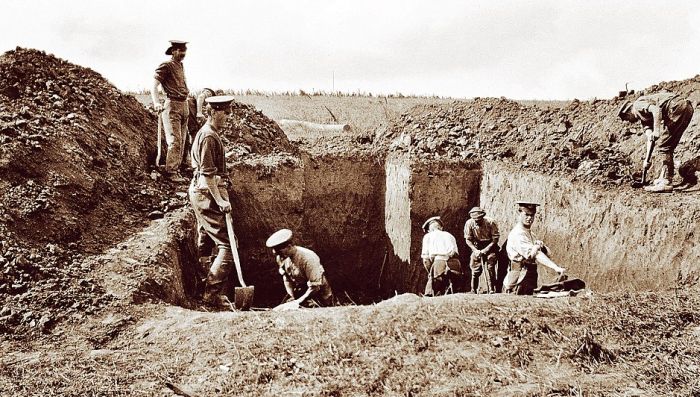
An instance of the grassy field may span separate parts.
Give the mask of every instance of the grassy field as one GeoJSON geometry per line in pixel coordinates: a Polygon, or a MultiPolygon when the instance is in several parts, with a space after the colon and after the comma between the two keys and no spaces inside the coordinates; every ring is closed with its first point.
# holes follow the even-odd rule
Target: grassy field
{"type": "MultiPolygon", "coordinates": [[[[443,104],[448,104],[456,100],[465,101],[470,99],[461,99],[426,97],[398,97],[314,95],[261,94],[249,95],[234,94],[235,99],[240,102],[252,105],[273,120],[301,120],[315,123],[346,124],[350,125],[354,133],[371,135],[378,129],[389,126],[391,119],[418,105],[443,104]]],[[[519,102],[527,106],[535,106],[544,108],[565,106],[571,101],[554,101],[524,100],[519,102]]],[[[150,104],[150,96],[146,94],[134,94],[143,104],[150,104]]]]}

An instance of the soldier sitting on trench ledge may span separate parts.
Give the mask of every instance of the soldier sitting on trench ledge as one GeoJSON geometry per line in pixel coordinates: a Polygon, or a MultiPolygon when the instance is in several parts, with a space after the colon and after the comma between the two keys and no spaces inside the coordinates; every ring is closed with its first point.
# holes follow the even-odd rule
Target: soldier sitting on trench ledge
{"type": "Polygon", "coordinates": [[[532,295],[537,286],[538,275],[537,266],[539,264],[549,267],[561,275],[566,271],[549,258],[549,250],[541,240],[537,240],[530,230],[539,204],[526,201],[518,201],[518,222],[509,234],[506,245],[507,254],[510,261],[509,269],[503,284],[504,292],[520,295],[532,295]]]}
{"type": "Polygon", "coordinates": [[[334,296],[330,285],[325,275],[325,271],[317,254],[310,249],[292,244],[292,231],[288,229],[281,229],[270,236],[266,242],[266,246],[271,248],[279,267],[278,271],[282,275],[285,288],[287,292],[289,301],[272,309],[280,311],[299,309],[300,305],[309,306],[332,306],[334,302],[334,296]]]}
{"type": "Polygon", "coordinates": [[[453,290],[459,287],[463,274],[460,262],[458,258],[458,249],[455,237],[451,234],[443,230],[444,224],[439,216],[434,216],[425,221],[422,227],[426,233],[423,238],[421,256],[423,265],[428,273],[428,280],[426,284],[424,295],[429,296],[441,295],[450,292],[458,292],[453,290]],[[451,286],[453,291],[449,291],[451,286]]]}

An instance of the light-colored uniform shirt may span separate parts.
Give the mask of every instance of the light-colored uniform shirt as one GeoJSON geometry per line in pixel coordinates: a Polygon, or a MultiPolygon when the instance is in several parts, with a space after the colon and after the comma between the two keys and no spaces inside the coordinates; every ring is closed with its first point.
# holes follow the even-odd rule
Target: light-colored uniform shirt
{"type": "Polygon", "coordinates": [[[446,260],[458,254],[458,249],[455,237],[448,232],[441,230],[434,230],[424,235],[422,245],[422,249],[421,258],[426,259],[441,259],[446,260]]]}
{"type": "Polygon", "coordinates": [[[525,228],[523,225],[518,223],[511,231],[508,236],[506,247],[508,258],[512,261],[520,262],[527,259],[532,261],[535,250],[535,242],[537,239],[530,229],[525,228]]]}
{"type": "Polygon", "coordinates": [[[642,125],[646,128],[652,129],[655,136],[659,137],[661,135],[663,112],[667,111],[666,105],[668,104],[670,100],[678,96],[677,94],[669,92],[660,92],[660,93],[642,96],[633,103],[633,109],[639,118],[642,125]],[[658,109],[658,113],[654,113],[652,110],[652,106],[658,109]]]}
{"type": "Polygon", "coordinates": [[[285,283],[287,283],[294,289],[304,289],[307,287],[320,287],[324,284],[323,277],[325,270],[321,264],[319,256],[311,250],[300,246],[296,246],[295,252],[289,257],[282,260],[282,265],[281,269],[284,273],[283,275],[285,283]]]}
{"type": "Polygon", "coordinates": [[[493,240],[497,241],[500,237],[499,231],[497,225],[494,220],[484,217],[481,225],[479,225],[475,219],[468,219],[465,224],[464,231],[465,238],[472,243],[476,245],[479,243],[489,245],[493,240]]]}

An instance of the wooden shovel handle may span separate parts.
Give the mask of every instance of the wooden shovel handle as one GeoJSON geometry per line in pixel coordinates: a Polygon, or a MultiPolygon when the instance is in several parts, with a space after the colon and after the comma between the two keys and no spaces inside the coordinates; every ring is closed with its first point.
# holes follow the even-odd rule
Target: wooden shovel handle
{"type": "Polygon", "coordinates": [[[242,277],[242,273],[239,255],[236,243],[235,236],[232,223],[232,218],[230,213],[226,213],[225,218],[226,218],[227,232],[229,237],[231,250],[233,255],[234,262],[237,274],[238,280],[242,287],[247,287],[242,277]]]}

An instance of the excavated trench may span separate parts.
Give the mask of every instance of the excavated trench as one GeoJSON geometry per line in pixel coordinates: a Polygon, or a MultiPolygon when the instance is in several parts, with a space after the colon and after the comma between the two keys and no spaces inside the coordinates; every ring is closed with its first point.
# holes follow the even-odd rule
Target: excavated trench
{"type": "MultiPolygon", "coordinates": [[[[458,240],[462,263],[466,265],[469,253],[464,243],[462,230],[469,208],[479,204],[499,223],[503,243],[517,216],[515,201],[522,198],[535,199],[543,204],[533,229],[552,249],[556,261],[569,269],[570,274],[583,279],[596,291],[630,290],[666,290],[682,284],[697,285],[700,277],[697,260],[700,255],[700,209],[695,204],[697,193],[668,195],[676,200],[644,196],[644,200],[658,200],[652,205],[641,205],[640,191],[613,191],[571,181],[566,178],[515,169],[498,162],[422,161],[406,153],[394,152],[381,161],[373,157],[331,155],[237,165],[232,169],[234,221],[246,283],[255,285],[255,307],[267,307],[280,303],[285,293],[271,253],[264,245],[268,235],[281,228],[293,229],[296,243],[316,251],[321,258],[329,280],[339,298],[347,303],[367,304],[404,292],[421,293],[427,279],[420,260],[423,221],[431,216],[440,215],[447,228],[458,240]]],[[[194,219],[187,207],[141,233],[147,236],[160,236],[158,241],[149,241],[150,257],[140,261],[160,265],[138,280],[130,295],[138,302],[153,297],[178,305],[192,306],[196,290],[195,273],[194,219]]],[[[133,284],[133,269],[123,269],[119,272],[133,284]]],[[[552,281],[554,274],[542,270],[540,282],[552,281]]],[[[504,276],[507,261],[500,261],[499,278],[504,276]]]]}

